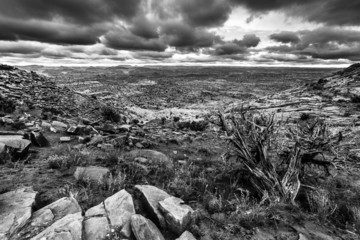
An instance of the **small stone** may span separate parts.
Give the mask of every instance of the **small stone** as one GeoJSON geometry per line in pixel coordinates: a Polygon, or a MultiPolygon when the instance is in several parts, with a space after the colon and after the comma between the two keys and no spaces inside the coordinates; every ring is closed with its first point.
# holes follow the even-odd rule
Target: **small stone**
{"type": "Polygon", "coordinates": [[[53,121],[51,124],[53,128],[54,128],[59,131],[66,131],[66,130],[68,127],[68,125],[64,123],[57,121],[53,121]]]}
{"type": "Polygon", "coordinates": [[[135,144],[136,147],[140,149],[144,148],[144,146],[140,143],[139,142],[135,144]]]}
{"type": "Polygon", "coordinates": [[[131,130],[132,125],[122,125],[117,129],[121,132],[127,132],[131,130]]]}
{"type": "Polygon", "coordinates": [[[148,159],[142,157],[138,157],[133,160],[136,162],[138,162],[144,164],[148,162],[148,159]]]}
{"type": "Polygon", "coordinates": [[[65,142],[70,142],[71,141],[71,137],[60,137],[60,142],[64,143],[65,142]]]}
{"type": "Polygon", "coordinates": [[[140,157],[145,158],[152,162],[153,164],[168,167],[166,168],[171,168],[173,167],[173,163],[171,159],[169,157],[162,153],[157,151],[145,149],[137,149],[125,154],[124,157],[127,160],[133,161],[136,158],[140,157]]]}

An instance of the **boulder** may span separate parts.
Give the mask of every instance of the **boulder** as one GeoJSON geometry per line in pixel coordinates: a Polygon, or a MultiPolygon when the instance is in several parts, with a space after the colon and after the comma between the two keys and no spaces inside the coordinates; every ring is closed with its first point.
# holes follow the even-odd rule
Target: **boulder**
{"type": "Polygon", "coordinates": [[[84,235],[86,240],[94,240],[105,239],[106,235],[110,232],[110,227],[108,221],[108,219],[104,216],[101,216],[97,217],[93,217],[88,219],[84,221],[84,235]]]}
{"type": "Polygon", "coordinates": [[[46,147],[50,145],[50,143],[49,142],[41,132],[31,132],[30,135],[30,139],[33,144],[38,147],[46,147]]]}
{"type": "Polygon", "coordinates": [[[57,239],[58,240],[81,240],[82,238],[82,224],[83,218],[80,211],[77,213],[68,215],[55,222],[49,227],[47,228],[39,234],[32,238],[31,240],[57,239]]]}
{"type": "Polygon", "coordinates": [[[141,194],[141,199],[148,213],[150,214],[150,218],[157,224],[163,228],[167,227],[166,226],[166,223],[164,218],[162,214],[159,209],[159,202],[165,200],[165,199],[170,197],[171,196],[164,191],[160,189],[150,185],[136,185],[135,187],[141,194]]]}
{"type": "Polygon", "coordinates": [[[126,190],[122,190],[108,198],[104,201],[104,205],[107,213],[108,213],[108,218],[112,227],[116,229],[121,229],[121,233],[126,237],[130,237],[131,233],[130,226],[130,218],[135,214],[135,210],[132,197],[126,190]]]}
{"type": "Polygon", "coordinates": [[[85,234],[88,238],[86,239],[97,239],[97,237],[105,235],[112,229],[120,230],[120,235],[125,238],[129,238],[131,234],[130,224],[130,220],[131,216],[135,214],[135,211],[132,198],[130,194],[125,190],[122,190],[108,198],[102,203],[86,211],[85,216],[85,234]]]}
{"type": "Polygon", "coordinates": [[[46,206],[39,210],[34,213],[31,221],[31,225],[39,227],[40,226],[48,226],[50,221],[51,223],[60,219],[67,215],[75,213],[81,212],[81,208],[75,198],[69,197],[65,197],[56,201],[51,204],[46,206]]]}
{"type": "Polygon", "coordinates": [[[192,217],[193,209],[189,206],[184,204],[183,200],[180,199],[175,197],[169,197],[164,200],[159,202],[159,206],[160,210],[164,215],[168,228],[174,232],[175,233],[179,234],[183,233],[186,228],[190,222],[192,217]]]}
{"type": "Polygon", "coordinates": [[[140,215],[133,215],[131,218],[131,228],[137,240],[165,240],[165,239],[159,230],[154,223],[150,220],[140,215]]]}
{"type": "Polygon", "coordinates": [[[35,198],[37,193],[31,188],[24,188],[13,191],[0,195],[0,239],[8,239],[15,233],[24,226],[26,222],[30,219],[32,212],[32,207],[35,203],[35,198]]]}
{"type": "Polygon", "coordinates": [[[21,156],[25,156],[27,153],[30,147],[31,143],[29,140],[23,139],[23,136],[17,135],[0,135],[0,143],[1,143],[10,148],[15,150],[16,155],[21,156]]]}
{"type": "Polygon", "coordinates": [[[88,180],[97,182],[102,180],[104,178],[110,174],[110,170],[107,168],[95,166],[91,166],[87,167],[77,167],[74,174],[74,177],[78,180],[82,179],[83,180],[88,179],[88,180]]]}
{"type": "Polygon", "coordinates": [[[148,163],[153,164],[168,167],[166,168],[171,168],[173,167],[173,163],[171,159],[169,157],[162,153],[157,151],[144,149],[146,150],[141,149],[137,149],[125,154],[124,157],[126,160],[130,160],[133,161],[137,158],[142,157],[140,158],[145,158],[150,162],[148,163]]]}
{"type": "Polygon", "coordinates": [[[196,240],[196,239],[193,235],[193,234],[188,231],[185,231],[180,237],[175,240],[196,240]]]}

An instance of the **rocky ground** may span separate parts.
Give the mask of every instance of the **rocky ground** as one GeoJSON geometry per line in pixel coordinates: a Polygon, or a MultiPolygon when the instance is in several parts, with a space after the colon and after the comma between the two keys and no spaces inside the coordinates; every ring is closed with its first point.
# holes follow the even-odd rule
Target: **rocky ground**
{"type": "MultiPolygon", "coordinates": [[[[8,66],[0,65],[0,239],[207,239],[359,239],[360,215],[359,131],[360,65],[354,65],[347,69],[301,86],[270,95],[256,94],[249,99],[236,97],[237,91],[222,80],[196,82],[196,87],[209,90],[199,96],[192,86],[181,87],[169,87],[168,95],[164,95],[163,86],[154,83],[152,79],[133,82],[136,86],[129,85],[121,89],[89,93],[65,84],[59,86],[42,75],[8,66]],[[326,127],[326,145],[303,154],[313,154],[312,162],[304,163],[299,194],[293,203],[270,201],[264,202],[251,192],[247,175],[243,171],[229,140],[234,129],[231,119],[245,112],[273,114],[281,129],[301,125],[310,125],[319,118],[326,127]],[[173,104],[165,100],[167,96],[178,96],[173,104]],[[215,95],[216,89],[222,89],[226,94],[215,95]],[[111,91],[111,98],[106,98],[106,91],[111,91]],[[205,103],[197,103],[198,99],[205,99],[205,103]],[[191,108],[191,104],[204,107],[191,108]],[[113,92],[122,93],[113,97],[113,92]],[[136,94],[140,89],[144,94],[136,94]]],[[[275,141],[283,147],[294,139],[283,133],[275,141]]],[[[315,137],[311,142],[321,141],[315,137]]]]}

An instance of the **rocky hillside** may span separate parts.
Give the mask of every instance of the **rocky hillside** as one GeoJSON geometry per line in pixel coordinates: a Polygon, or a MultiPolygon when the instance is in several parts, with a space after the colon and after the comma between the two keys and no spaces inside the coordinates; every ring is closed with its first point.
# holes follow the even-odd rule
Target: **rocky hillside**
{"type": "MultiPolygon", "coordinates": [[[[301,87],[276,94],[237,102],[218,112],[208,112],[194,120],[180,117],[154,119],[150,121],[130,120],[97,100],[74,92],[65,87],[60,87],[38,74],[3,65],[0,68],[0,239],[71,239],[76,240],[117,239],[158,240],[215,239],[359,239],[360,219],[360,104],[360,65],[356,64],[348,68],[301,87]],[[291,201],[281,201],[278,195],[268,192],[261,196],[255,192],[250,167],[239,160],[244,161],[229,143],[241,129],[233,119],[240,119],[248,113],[273,116],[276,128],[269,148],[264,147],[255,151],[247,150],[247,154],[255,158],[263,151],[263,157],[281,161],[273,166],[275,177],[285,177],[284,168],[276,169],[277,165],[289,167],[292,156],[298,156],[298,167],[292,174],[298,192],[291,201]],[[295,142],[299,143],[301,149],[292,154],[290,150],[299,147],[295,142]]],[[[262,134],[266,131],[260,120],[253,118],[250,124],[262,134]]],[[[243,144],[250,147],[251,137],[243,144]]],[[[256,169],[263,170],[259,162],[256,169]]]]}
{"type": "Polygon", "coordinates": [[[65,87],[59,87],[53,82],[49,80],[44,76],[40,75],[35,72],[22,70],[11,66],[4,65],[0,65],[0,98],[13,101],[16,105],[27,109],[27,111],[38,110],[38,115],[42,117],[47,116],[51,118],[51,115],[60,115],[64,117],[77,117],[94,118],[94,116],[99,115],[100,104],[92,99],[76,93],[65,87]]]}

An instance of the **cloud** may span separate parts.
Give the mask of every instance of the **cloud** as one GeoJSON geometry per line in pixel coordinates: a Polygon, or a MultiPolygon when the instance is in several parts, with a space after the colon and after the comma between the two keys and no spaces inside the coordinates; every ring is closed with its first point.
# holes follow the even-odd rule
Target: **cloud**
{"type": "Polygon", "coordinates": [[[131,27],[128,29],[135,35],[148,39],[154,38],[158,38],[159,37],[158,30],[158,26],[157,24],[146,17],[144,16],[140,16],[134,19],[133,19],[131,27]]]}
{"type": "Polygon", "coordinates": [[[224,42],[219,43],[215,45],[215,50],[213,51],[210,50],[209,53],[216,55],[230,55],[243,54],[247,53],[249,48],[256,47],[260,42],[260,38],[258,37],[254,34],[246,34],[248,35],[244,35],[242,40],[238,40],[236,39],[232,41],[224,42]]]}
{"type": "Polygon", "coordinates": [[[220,37],[215,34],[208,31],[202,28],[194,28],[187,24],[181,22],[175,21],[169,21],[164,23],[161,28],[160,33],[164,39],[164,40],[168,45],[179,48],[195,49],[204,47],[208,47],[212,46],[215,42],[220,41],[220,37]]]}
{"type": "Polygon", "coordinates": [[[123,19],[131,19],[138,11],[140,6],[141,0],[75,0],[77,1],[69,0],[53,0],[49,1],[41,0],[2,0],[1,2],[0,15],[9,17],[10,18],[25,20],[33,19],[46,20],[62,19],[67,22],[77,23],[82,25],[85,24],[90,24],[97,23],[109,20],[115,17],[123,19]]]}
{"type": "Polygon", "coordinates": [[[254,13],[265,13],[274,10],[280,10],[286,12],[290,16],[297,16],[312,22],[324,23],[328,25],[360,25],[360,2],[352,0],[277,0],[229,0],[234,4],[244,6],[254,13]]]}
{"type": "Polygon", "coordinates": [[[192,26],[204,26],[209,27],[220,26],[224,24],[229,17],[232,9],[230,5],[227,0],[181,0],[183,1],[178,1],[180,6],[181,13],[185,21],[192,26]]]}
{"type": "Polygon", "coordinates": [[[297,43],[301,40],[300,39],[296,33],[287,31],[282,31],[284,32],[277,33],[270,35],[270,39],[278,42],[285,43],[297,43]]]}
{"type": "Polygon", "coordinates": [[[135,35],[125,28],[119,28],[110,32],[109,32],[103,37],[102,41],[105,46],[116,49],[121,50],[145,50],[160,51],[164,51],[168,46],[161,40],[156,38],[154,39],[147,39],[140,36],[135,35]]]}
{"type": "Polygon", "coordinates": [[[267,51],[275,53],[292,54],[300,56],[309,56],[318,59],[346,59],[354,61],[360,60],[360,31],[350,30],[341,28],[329,27],[323,27],[308,31],[288,32],[285,34],[280,33],[271,35],[271,38],[283,43],[290,42],[290,45],[286,45],[274,46],[266,48],[267,51]],[[285,41],[284,36],[298,36],[298,41],[285,41]]]}
{"type": "Polygon", "coordinates": [[[312,2],[312,0],[231,0],[231,2],[235,4],[242,5],[255,12],[259,12],[266,11],[274,10],[300,4],[304,4],[312,2]]]}
{"type": "Polygon", "coordinates": [[[33,40],[41,42],[55,43],[62,44],[93,44],[97,42],[100,35],[104,33],[104,29],[105,25],[79,26],[68,24],[35,20],[24,21],[0,17],[0,28],[2,32],[7,33],[0,36],[0,40],[33,40]]]}

